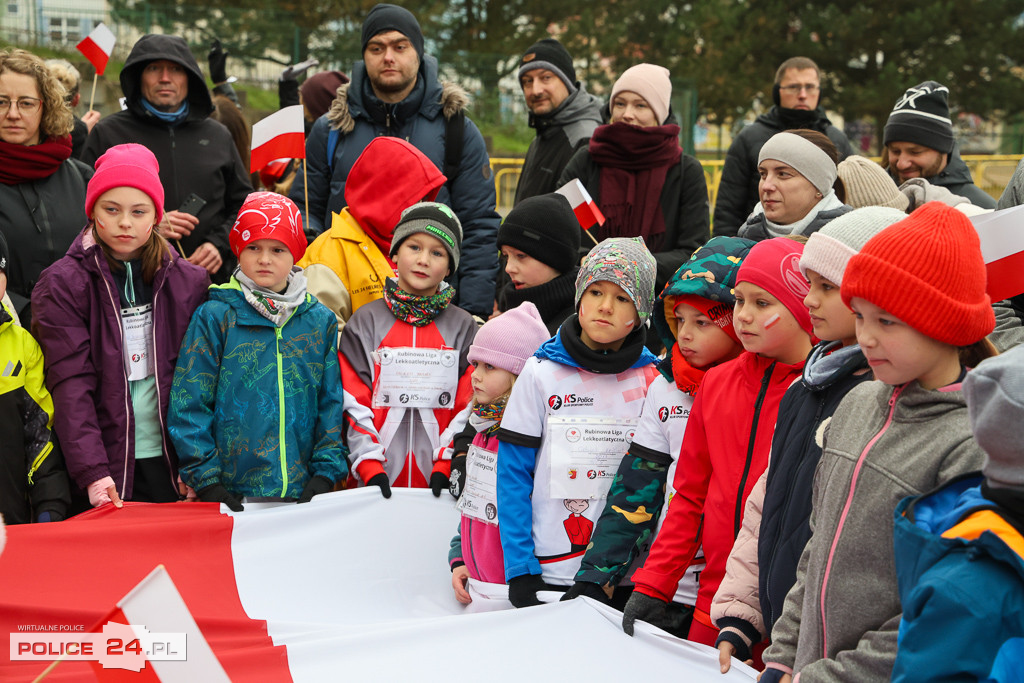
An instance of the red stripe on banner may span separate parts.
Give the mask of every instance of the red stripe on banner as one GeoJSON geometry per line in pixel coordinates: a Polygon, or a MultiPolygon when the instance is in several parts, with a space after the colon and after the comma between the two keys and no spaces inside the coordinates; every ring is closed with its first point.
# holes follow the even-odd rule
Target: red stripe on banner
{"type": "MultiPolygon", "coordinates": [[[[16,633],[35,626],[88,630],[110,614],[112,608],[159,564],[163,564],[227,675],[233,680],[290,681],[286,648],[273,645],[265,621],[252,620],[245,614],[237,591],[231,545],[233,518],[219,512],[219,504],[195,503],[150,504],[126,502],[120,511],[109,504],[60,523],[18,525],[7,528],[8,539],[0,560],[0,634],[16,633]]],[[[0,662],[0,680],[32,680],[46,668],[46,662],[10,662],[9,647],[0,662]]],[[[61,662],[45,680],[94,680],[89,662],[61,662]]],[[[267,586],[267,590],[289,590],[283,586],[267,586]]]]}
{"type": "Polygon", "coordinates": [[[987,292],[993,302],[1000,301],[1024,293],[1024,252],[1019,252],[986,264],[987,276],[987,292]]]}
{"type": "Polygon", "coordinates": [[[257,172],[262,169],[273,160],[284,158],[305,158],[305,137],[302,131],[285,133],[276,136],[267,142],[253,149],[251,153],[250,172],[257,172]]]}
{"type": "Polygon", "coordinates": [[[90,38],[87,37],[78,43],[77,48],[95,68],[98,75],[103,75],[106,66],[109,60],[109,55],[90,38]]]}

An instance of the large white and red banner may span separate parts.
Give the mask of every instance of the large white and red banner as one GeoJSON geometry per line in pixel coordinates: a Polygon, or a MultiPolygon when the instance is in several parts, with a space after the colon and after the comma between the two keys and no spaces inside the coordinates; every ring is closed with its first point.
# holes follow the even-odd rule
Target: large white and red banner
{"type": "MultiPolygon", "coordinates": [[[[156,505],[127,503],[120,511],[109,505],[64,522],[8,527],[8,541],[0,559],[0,629],[12,642],[43,633],[84,633],[109,620],[111,609],[161,563],[227,676],[234,681],[307,681],[338,680],[450,681],[479,675],[490,680],[653,680],[670,671],[682,681],[753,681],[754,671],[737,663],[728,676],[719,673],[716,650],[679,640],[641,623],[633,639],[621,632],[621,614],[583,598],[515,611],[502,596],[502,586],[473,586],[474,603],[467,607],[454,600],[446,554],[458,520],[451,497],[435,499],[428,490],[397,489],[388,501],[374,488],[325,494],[304,505],[250,506],[237,515],[216,504],[188,503],[156,505]]],[[[93,662],[63,661],[47,676],[46,681],[97,680],[93,662]]],[[[48,666],[47,662],[0,660],[0,680],[32,680],[48,666]]],[[[141,626],[154,633],[186,629],[166,620],[151,625],[134,623],[160,604],[173,605],[170,598],[141,612],[120,610],[139,633],[141,626]]],[[[149,662],[140,672],[116,670],[116,680],[158,680],[160,671],[149,662]]],[[[115,670],[100,670],[101,680],[110,680],[115,670]]]]}
{"type": "Polygon", "coordinates": [[[1008,209],[971,216],[971,221],[978,232],[987,271],[987,292],[994,303],[1024,293],[1024,206],[1017,206],[1008,209]]]}

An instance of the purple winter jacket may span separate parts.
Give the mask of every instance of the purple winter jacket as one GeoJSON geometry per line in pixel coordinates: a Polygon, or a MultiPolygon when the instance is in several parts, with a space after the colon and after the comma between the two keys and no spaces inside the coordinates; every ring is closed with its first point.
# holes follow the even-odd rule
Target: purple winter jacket
{"type": "MultiPolygon", "coordinates": [[[[65,256],[44,270],[32,294],[32,330],[43,351],[47,386],[54,400],[54,422],[69,473],[81,489],[104,477],[111,476],[122,499],[131,500],[134,470],[134,417],[130,398],[128,376],[122,354],[123,340],[118,289],[104,255],[89,225],[75,239],[65,256]]],[[[152,291],[156,381],[160,404],[159,417],[163,431],[163,452],[176,489],[178,461],[165,426],[173,375],[180,345],[194,311],[206,298],[210,280],[205,270],[187,262],[172,250],[153,280],[152,291]]]]}

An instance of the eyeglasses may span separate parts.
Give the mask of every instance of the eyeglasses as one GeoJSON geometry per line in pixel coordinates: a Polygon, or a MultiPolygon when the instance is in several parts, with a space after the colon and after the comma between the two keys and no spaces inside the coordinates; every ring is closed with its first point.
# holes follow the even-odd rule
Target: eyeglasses
{"type": "Polygon", "coordinates": [[[809,94],[813,94],[819,91],[819,86],[815,84],[792,84],[794,85],[780,86],[780,90],[781,90],[794,95],[798,94],[802,91],[805,91],[809,94]]]}
{"type": "Polygon", "coordinates": [[[14,100],[7,97],[0,97],[0,114],[6,114],[14,103],[21,114],[33,114],[41,108],[42,103],[42,99],[25,96],[14,100]]]}

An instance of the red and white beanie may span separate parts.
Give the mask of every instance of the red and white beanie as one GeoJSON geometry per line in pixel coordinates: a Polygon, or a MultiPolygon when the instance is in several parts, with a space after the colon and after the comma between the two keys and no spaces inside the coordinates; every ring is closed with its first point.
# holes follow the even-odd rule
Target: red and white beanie
{"type": "Polygon", "coordinates": [[[297,263],[304,255],[307,243],[303,229],[301,215],[297,206],[291,199],[273,192],[255,192],[248,195],[229,234],[229,242],[233,253],[237,256],[249,243],[263,239],[275,239],[286,245],[297,263]]]}

